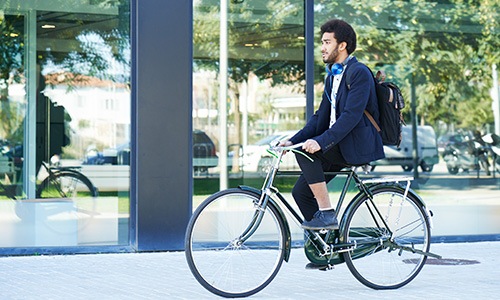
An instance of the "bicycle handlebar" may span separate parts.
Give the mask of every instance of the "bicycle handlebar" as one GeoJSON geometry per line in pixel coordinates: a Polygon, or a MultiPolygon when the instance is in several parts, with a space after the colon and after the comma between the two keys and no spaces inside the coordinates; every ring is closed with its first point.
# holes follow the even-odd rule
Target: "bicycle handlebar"
{"type": "Polygon", "coordinates": [[[304,145],[304,141],[300,143],[288,146],[274,146],[269,148],[268,151],[270,153],[274,156],[278,158],[281,154],[287,151],[291,151],[302,155],[308,159],[312,162],[314,161],[311,157],[302,151],[298,150],[300,148],[304,145]]]}
{"type": "Polygon", "coordinates": [[[303,143],[304,142],[288,146],[278,146],[270,147],[271,150],[276,152],[291,151],[297,151],[296,149],[301,147],[305,144],[303,143]]]}

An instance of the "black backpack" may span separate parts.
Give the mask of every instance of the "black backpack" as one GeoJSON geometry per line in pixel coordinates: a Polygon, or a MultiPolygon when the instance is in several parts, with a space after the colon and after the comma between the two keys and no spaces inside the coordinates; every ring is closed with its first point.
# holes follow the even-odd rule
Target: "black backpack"
{"type": "MultiPolygon", "coordinates": [[[[376,77],[373,77],[375,84],[380,117],[378,125],[372,115],[367,110],[363,111],[370,121],[380,134],[384,145],[399,146],[402,140],[402,125],[405,125],[401,110],[404,108],[405,104],[402,94],[398,86],[391,82],[385,82],[385,73],[382,71],[378,71],[376,77]]],[[[347,79],[347,87],[350,89],[349,77],[346,73],[347,79]]]]}

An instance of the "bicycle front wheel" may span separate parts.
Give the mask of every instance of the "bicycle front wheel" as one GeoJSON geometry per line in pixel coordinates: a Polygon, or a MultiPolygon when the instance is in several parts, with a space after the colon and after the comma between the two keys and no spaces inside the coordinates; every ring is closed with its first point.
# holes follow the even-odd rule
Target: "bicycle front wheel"
{"type": "Polygon", "coordinates": [[[253,227],[260,212],[255,205],[259,200],[258,196],[254,193],[237,189],[230,189],[213,194],[201,204],[194,213],[187,228],[185,243],[185,252],[188,264],[193,274],[200,284],[213,293],[225,297],[245,297],[256,293],[268,285],[276,275],[282,264],[285,252],[285,232],[284,221],[274,206],[267,205],[260,223],[257,227],[253,227]],[[240,236],[250,231],[255,230],[247,240],[241,242],[240,236]]]}
{"type": "Polygon", "coordinates": [[[83,198],[94,198],[98,196],[98,192],[89,179],[80,173],[67,171],[59,171],[61,172],[56,172],[50,175],[42,181],[37,190],[37,198],[68,198],[72,199],[83,198]]]}
{"type": "Polygon", "coordinates": [[[424,206],[410,193],[404,198],[404,191],[393,186],[386,186],[373,191],[373,200],[365,196],[349,211],[342,236],[344,241],[354,244],[354,249],[344,253],[344,259],[351,273],[363,284],[374,289],[394,289],[405,285],[415,278],[422,268],[427,258],[423,253],[429,251],[430,243],[430,228],[428,218],[424,206]]]}

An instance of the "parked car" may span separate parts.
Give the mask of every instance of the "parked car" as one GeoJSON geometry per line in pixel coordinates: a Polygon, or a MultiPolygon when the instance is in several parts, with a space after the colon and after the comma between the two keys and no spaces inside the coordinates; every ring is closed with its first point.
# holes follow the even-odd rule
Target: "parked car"
{"type": "MultiPolygon", "coordinates": [[[[243,147],[242,158],[243,171],[248,172],[257,172],[262,175],[266,174],[273,158],[267,151],[270,145],[274,145],[279,141],[292,137],[297,131],[285,131],[281,132],[277,132],[264,138],[254,144],[243,147]]],[[[412,134],[412,126],[403,126],[403,139],[399,148],[392,146],[384,146],[384,150],[386,158],[370,163],[374,166],[385,165],[400,165],[406,171],[411,171],[413,168],[413,160],[412,153],[413,149],[412,134]]],[[[417,130],[418,146],[418,164],[424,172],[428,172],[432,171],[434,165],[439,162],[435,132],[431,126],[419,126],[417,130]]],[[[284,156],[283,161],[279,168],[282,170],[292,170],[296,171],[300,170],[294,155],[289,154],[284,156]]]]}
{"type": "MultiPolygon", "coordinates": [[[[193,130],[193,167],[195,172],[206,172],[210,168],[218,166],[218,157],[216,154],[216,148],[214,143],[206,133],[200,130],[193,130]]],[[[101,152],[91,145],[88,149],[82,164],[91,165],[103,165],[107,164],[114,165],[130,165],[130,143],[125,143],[114,148],[109,148],[105,149],[101,152]]]]}
{"type": "MultiPolygon", "coordinates": [[[[413,171],[413,151],[412,126],[404,126],[402,132],[403,137],[402,142],[399,148],[394,146],[383,146],[386,158],[370,163],[374,166],[381,165],[399,165],[406,171],[413,171]]],[[[433,170],[433,166],[439,162],[439,157],[438,153],[436,137],[434,129],[430,126],[417,126],[418,164],[424,172],[430,172],[433,170]]]]}
{"type": "MultiPolygon", "coordinates": [[[[271,145],[276,145],[278,141],[288,139],[294,135],[297,131],[280,131],[265,137],[258,141],[254,144],[243,147],[242,156],[241,158],[244,172],[257,172],[262,175],[266,174],[269,167],[272,162],[272,156],[267,151],[271,145]]],[[[299,169],[294,156],[289,154],[284,156],[282,164],[280,166],[281,170],[299,170],[299,169]]]]}
{"type": "Polygon", "coordinates": [[[218,157],[216,154],[216,148],[214,143],[206,133],[200,130],[193,130],[193,163],[194,171],[204,173],[208,171],[208,168],[216,167],[218,164],[218,157]]]}
{"type": "Polygon", "coordinates": [[[85,165],[130,165],[130,145],[128,142],[118,146],[115,148],[107,148],[100,152],[93,144],[87,148],[85,157],[83,163],[85,165]]]}

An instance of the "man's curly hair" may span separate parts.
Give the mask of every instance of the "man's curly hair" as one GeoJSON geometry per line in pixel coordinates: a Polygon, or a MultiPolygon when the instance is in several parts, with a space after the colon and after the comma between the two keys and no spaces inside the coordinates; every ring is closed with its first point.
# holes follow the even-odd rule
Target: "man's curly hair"
{"type": "Polygon", "coordinates": [[[330,33],[334,33],[334,36],[338,43],[346,42],[347,46],[346,49],[349,54],[353,53],[356,49],[356,34],[354,30],[351,25],[344,21],[339,19],[333,19],[328,21],[321,26],[321,37],[326,32],[330,33]]]}

